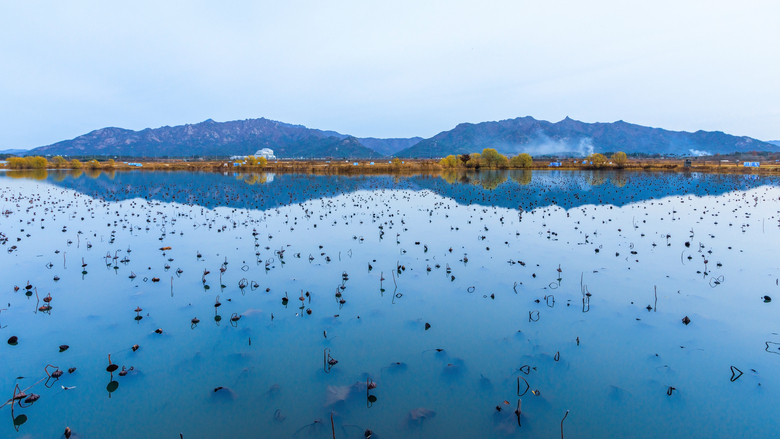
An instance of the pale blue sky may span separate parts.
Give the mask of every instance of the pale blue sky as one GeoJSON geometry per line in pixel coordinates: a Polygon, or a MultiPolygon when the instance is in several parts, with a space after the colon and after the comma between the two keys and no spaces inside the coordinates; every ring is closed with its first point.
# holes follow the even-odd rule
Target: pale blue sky
{"type": "Polygon", "coordinates": [[[780,3],[776,1],[609,1],[369,1],[286,0],[282,1],[36,1],[0,0],[0,149],[35,147],[74,137],[107,125],[135,129],[197,122],[210,118],[220,121],[261,117],[362,136],[387,137],[431,136],[462,123],[530,116],[554,122],[568,116],[591,123],[619,120],[676,130],[716,130],[768,140],[780,138],[780,3]]]}

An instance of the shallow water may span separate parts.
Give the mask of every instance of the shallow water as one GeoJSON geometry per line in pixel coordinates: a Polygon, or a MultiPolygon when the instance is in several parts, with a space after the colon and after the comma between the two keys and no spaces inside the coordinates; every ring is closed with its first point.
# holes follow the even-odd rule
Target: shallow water
{"type": "Polygon", "coordinates": [[[16,382],[23,389],[46,377],[44,367],[50,363],[66,373],[29,389],[42,397],[29,408],[14,407],[15,416],[27,415],[26,423],[14,426],[10,404],[0,409],[0,437],[59,438],[67,425],[81,438],[186,437],[332,437],[330,415],[337,438],[362,438],[369,427],[377,438],[558,437],[563,422],[565,437],[775,437],[778,424],[780,345],[777,305],[780,192],[777,178],[688,174],[592,172],[490,172],[408,177],[136,172],[37,172],[0,173],[0,225],[3,274],[0,286],[0,388],[10,399],[16,382]],[[528,381],[517,426],[518,376],[528,381]],[[127,376],[106,372],[110,352],[112,363],[134,369],[127,376]],[[366,378],[376,381],[373,404],[366,399],[366,378]],[[324,364],[325,348],[339,362],[330,368],[324,364]],[[51,310],[39,310],[50,293],[51,310]],[[744,373],[732,381],[732,365],[744,373]],[[4,342],[15,334],[18,346],[4,342]]]}

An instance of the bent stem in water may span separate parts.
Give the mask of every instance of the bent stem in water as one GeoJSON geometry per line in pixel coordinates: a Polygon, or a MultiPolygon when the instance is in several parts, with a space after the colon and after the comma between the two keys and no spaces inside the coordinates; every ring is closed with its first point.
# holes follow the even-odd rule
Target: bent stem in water
{"type": "Polygon", "coordinates": [[[561,421],[561,439],[564,439],[563,427],[563,423],[567,416],[568,416],[569,410],[567,410],[562,420],[561,421]]]}

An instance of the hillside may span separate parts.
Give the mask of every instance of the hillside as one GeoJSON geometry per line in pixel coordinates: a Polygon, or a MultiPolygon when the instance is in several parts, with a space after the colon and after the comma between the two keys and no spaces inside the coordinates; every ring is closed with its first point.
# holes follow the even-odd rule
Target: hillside
{"type": "Polygon", "coordinates": [[[747,137],[739,137],[717,132],[679,132],[641,126],[620,121],[612,123],[585,123],[568,118],[556,123],[535,119],[529,116],[520,118],[474,124],[464,123],[397,153],[397,157],[439,157],[448,155],[478,152],[485,148],[494,148],[503,154],[512,155],[525,152],[535,156],[546,155],[568,155],[583,156],[593,152],[608,152],[621,151],[632,153],[692,155],[768,150],[780,150],[779,146],[747,137]]]}
{"type": "Polygon", "coordinates": [[[414,137],[412,138],[390,138],[386,139],[372,138],[358,138],[361,144],[383,155],[390,156],[402,150],[410,147],[418,143],[424,139],[420,137],[414,137]]]}
{"type": "Polygon", "coordinates": [[[28,152],[28,150],[22,149],[8,149],[4,150],[0,150],[0,154],[20,155],[22,155],[28,152]]]}
{"type": "Polygon", "coordinates": [[[173,157],[249,155],[262,148],[271,148],[279,158],[375,158],[394,155],[400,157],[435,158],[453,154],[478,152],[485,148],[494,148],[503,154],[514,155],[525,151],[534,156],[553,155],[583,156],[593,152],[623,151],[627,153],[694,155],[770,150],[780,150],[780,142],[764,142],[748,137],[738,137],[719,132],[679,132],[641,126],[620,121],[612,123],[585,123],[568,118],[556,123],[535,119],[531,116],[494,122],[464,123],[430,138],[358,138],[332,131],[324,131],[262,118],[238,121],[216,122],[210,119],[200,123],[136,131],[113,127],[96,130],[71,140],[63,141],[24,152],[31,155],[173,157]]]}
{"type": "Polygon", "coordinates": [[[261,118],[218,123],[210,119],[200,123],[136,131],[119,128],[103,128],[72,139],[28,151],[32,155],[113,155],[158,157],[162,156],[181,157],[199,155],[204,156],[249,155],[263,148],[271,148],[279,158],[306,157],[379,157],[383,155],[363,146],[356,138],[331,131],[323,131],[261,118]]]}

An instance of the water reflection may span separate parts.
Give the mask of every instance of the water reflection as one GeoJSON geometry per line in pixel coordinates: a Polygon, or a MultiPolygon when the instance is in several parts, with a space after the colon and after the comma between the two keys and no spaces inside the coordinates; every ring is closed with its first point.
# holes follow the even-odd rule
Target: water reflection
{"type": "Polygon", "coordinates": [[[529,184],[532,182],[533,174],[532,170],[523,170],[517,171],[510,172],[511,179],[519,184],[524,186],[529,184]]]}
{"type": "Polygon", "coordinates": [[[49,177],[49,172],[45,169],[34,169],[32,170],[18,170],[10,171],[3,173],[3,175],[13,179],[21,179],[44,180],[49,177]]]}
{"type": "Polygon", "coordinates": [[[343,176],[230,172],[218,173],[208,172],[119,171],[83,170],[54,170],[10,171],[2,173],[0,177],[45,180],[102,200],[117,201],[138,198],[168,202],[183,202],[208,207],[221,206],[266,209],[373,188],[427,190],[464,204],[477,204],[526,210],[555,205],[568,208],[591,204],[610,204],[618,206],[675,195],[707,196],[768,185],[776,185],[779,178],[771,176],[653,172],[633,172],[618,170],[575,171],[503,170],[473,171],[443,171],[438,174],[424,174],[408,176],[359,175],[343,176]],[[155,185],[156,180],[165,180],[164,186],[155,185]]]}

